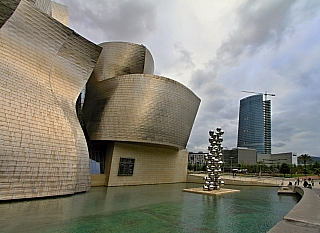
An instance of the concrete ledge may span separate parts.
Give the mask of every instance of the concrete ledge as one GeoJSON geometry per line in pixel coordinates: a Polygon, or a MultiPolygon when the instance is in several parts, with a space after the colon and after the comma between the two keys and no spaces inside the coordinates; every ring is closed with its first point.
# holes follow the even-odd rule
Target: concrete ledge
{"type": "Polygon", "coordinates": [[[295,194],[296,192],[296,187],[294,186],[280,186],[279,191],[278,189],[278,194],[295,194]]]}
{"type": "MultiPolygon", "coordinates": [[[[281,181],[281,180],[263,179],[254,178],[248,177],[238,177],[234,178],[231,176],[221,176],[222,180],[224,181],[226,185],[235,185],[254,186],[261,186],[278,187],[281,181]]],[[[194,183],[199,183],[203,184],[204,183],[203,178],[207,175],[205,174],[188,174],[187,177],[187,182],[194,183]]]]}
{"type": "Polygon", "coordinates": [[[220,195],[231,194],[233,193],[240,192],[240,190],[230,189],[226,189],[220,188],[219,190],[215,190],[209,191],[203,190],[203,188],[201,187],[199,188],[184,189],[181,191],[194,193],[198,194],[209,195],[217,196],[215,195],[220,195]]]}
{"type": "Polygon", "coordinates": [[[303,192],[302,197],[302,198],[297,205],[295,205],[293,209],[284,217],[284,220],[294,221],[308,224],[318,226],[320,230],[320,203],[318,195],[312,190],[307,188],[296,187],[296,189],[299,193],[303,192]]]}
{"type": "Polygon", "coordinates": [[[306,188],[296,187],[296,192],[303,196],[301,199],[294,207],[284,218],[285,219],[281,221],[268,231],[270,233],[275,233],[279,232],[284,233],[288,232],[289,233],[301,232],[320,233],[320,200],[317,194],[313,190],[306,188]]]}

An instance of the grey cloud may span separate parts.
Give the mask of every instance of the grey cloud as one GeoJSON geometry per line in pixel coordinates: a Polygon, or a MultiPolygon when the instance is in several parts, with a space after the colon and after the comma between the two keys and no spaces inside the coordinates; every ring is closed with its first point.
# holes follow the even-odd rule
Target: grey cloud
{"type": "Polygon", "coordinates": [[[286,33],[294,29],[288,26],[290,25],[291,13],[291,8],[295,3],[297,1],[289,0],[280,1],[276,0],[269,0],[267,5],[265,1],[249,1],[241,6],[237,11],[238,23],[238,28],[231,33],[228,37],[221,45],[217,52],[217,58],[225,64],[230,65],[235,64],[240,56],[246,53],[254,53],[265,44],[279,44],[283,39],[286,33]]]}
{"type": "Polygon", "coordinates": [[[156,10],[155,5],[148,2],[142,1],[132,1],[128,2],[120,2],[118,9],[118,13],[113,15],[113,17],[108,18],[106,23],[108,28],[111,32],[108,32],[110,40],[120,39],[129,40],[136,39],[140,38],[140,40],[146,36],[155,29],[156,23],[156,10]]]}
{"type": "MultiPolygon", "coordinates": [[[[291,8],[295,3],[295,1],[289,0],[277,1],[279,0],[271,0],[266,3],[265,1],[248,1],[241,5],[236,12],[238,21],[237,27],[228,36],[222,43],[216,53],[215,58],[208,62],[206,66],[207,72],[211,72],[211,75],[198,79],[196,73],[192,77],[190,83],[191,86],[196,89],[200,87],[207,86],[209,81],[216,78],[220,70],[237,64],[240,58],[245,54],[255,54],[264,44],[272,45],[279,44],[287,33],[293,30],[290,26],[290,21],[292,12],[291,8]]],[[[202,71],[196,71],[199,73],[202,71]]]]}
{"type": "MultiPolygon", "coordinates": [[[[236,145],[239,99],[235,97],[234,91],[241,91],[241,81],[238,86],[229,87],[222,83],[226,77],[224,74],[226,70],[234,69],[246,57],[251,57],[266,48],[276,49],[286,41],[287,37],[291,36],[295,30],[294,20],[296,9],[308,10],[306,6],[296,6],[300,2],[288,0],[281,1],[275,0],[270,1],[248,1],[244,3],[237,9],[236,14],[238,20],[235,28],[221,44],[214,58],[207,63],[205,69],[195,71],[189,83],[192,89],[197,91],[202,99],[202,105],[207,107],[207,113],[199,112],[207,116],[214,116],[216,122],[223,123],[229,131],[226,135],[225,142],[230,145],[230,140],[234,140],[231,147],[236,145]],[[222,102],[223,106],[216,104],[222,102]]],[[[292,123],[294,122],[290,117],[290,113],[281,113],[273,122],[273,135],[276,135],[272,141],[284,143],[291,143],[294,139],[297,130],[292,123]],[[291,119],[284,121],[281,119],[291,119]]],[[[208,126],[209,122],[200,116],[198,121],[203,120],[202,124],[208,126]]],[[[282,109],[288,109],[289,105],[281,104],[282,109]]],[[[200,135],[197,128],[193,133],[200,135]]],[[[191,137],[193,140],[197,140],[200,144],[200,139],[191,137]]],[[[253,83],[254,81],[248,81],[247,85],[253,83]]],[[[200,121],[196,127],[205,128],[200,126],[200,121]]],[[[238,77],[234,77],[233,83],[236,84],[234,80],[238,77]]],[[[304,108],[311,105],[307,104],[304,108]]],[[[255,81],[259,83],[258,78],[255,81]]],[[[278,143],[274,145],[282,145],[278,143]]],[[[288,144],[283,144],[284,147],[288,144]]]]}
{"type": "Polygon", "coordinates": [[[282,109],[286,110],[273,114],[272,119],[272,135],[274,142],[281,142],[285,143],[285,147],[289,147],[293,151],[300,151],[304,148],[308,148],[308,153],[313,154],[318,154],[318,150],[314,140],[316,140],[320,137],[320,133],[317,129],[318,125],[320,125],[320,110],[319,108],[320,102],[319,98],[313,98],[313,95],[309,93],[295,93],[293,90],[292,96],[288,96],[286,100],[282,103],[277,103],[279,104],[278,109],[282,109]]]}
{"type": "Polygon", "coordinates": [[[191,86],[193,90],[197,91],[198,90],[202,92],[210,93],[218,93],[216,92],[224,90],[220,88],[219,89],[220,85],[218,83],[217,75],[218,69],[218,64],[215,62],[211,62],[207,64],[206,63],[206,68],[201,70],[202,69],[199,69],[193,72],[191,78],[189,82],[189,86],[191,86]]]}
{"type": "MultiPolygon", "coordinates": [[[[69,7],[70,24],[77,32],[95,43],[113,40],[129,41],[137,43],[146,43],[147,39],[154,38],[146,47],[154,46],[151,50],[157,62],[162,59],[165,67],[176,74],[183,69],[182,75],[192,72],[190,81],[187,86],[199,96],[202,100],[189,142],[188,149],[196,151],[207,149],[208,130],[220,126],[225,130],[225,137],[224,146],[236,147],[239,100],[243,97],[241,90],[263,91],[267,90],[277,95],[272,101],[273,108],[272,123],[272,138],[275,152],[282,152],[288,148],[293,151],[302,151],[308,149],[310,154],[316,154],[319,147],[315,144],[320,135],[316,128],[320,123],[320,93],[317,88],[320,86],[319,45],[320,1],[312,0],[296,0],[240,1],[234,15],[237,21],[217,51],[212,51],[212,59],[208,61],[203,69],[194,70],[195,59],[199,54],[191,48],[183,46],[183,38],[174,38],[174,41],[181,41],[181,43],[172,42],[173,35],[167,33],[164,22],[157,22],[157,10],[161,10],[161,6],[157,8],[157,2],[150,0],[124,0],[120,1],[110,0],[89,1],[81,0],[56,0],[69,7]],[[169,35],[164,39],[157,41],[154,36],[160,36],[164,34],[169,35]],[[172,58],[178,54],[177,59],[172,58]]],[[[173,20],[178,20],[179,14],[173,14],[173,20]]],[[[165,72],[159,68],[156,73],[165,72]]]]}
{"type": "Polygon", "coordinates": [[[275,147],[284,147],[286,144],[283,142],[276,142],[278,143],[273,143],[272,146],[275,147]]]}
{"type": "Polygon", "coordinates": [[[88,38],[94,38],[100,42],[113,40],[137,42],[136,43],[142,42],[156,29],[156,5],[149,1],[138,0],[136,1],[111,1],[113,0],[105,1],[83,1],[80,2],[73,0],[68,2],[69,10],[70,22],[72,22],[74,27],[83,31],[78,32],[80,33],[88,38]]]}
{"type": "Polygon", "coordinates": [[[174,45],[175,50],[178,52],[179,56],[179,61],[183,63],[186,69],[187,68],[193,68],[195,65],[192,60],[192,56],[191,52],[187,51],[182,45],[180,42],[176,42],[174,45]]]}

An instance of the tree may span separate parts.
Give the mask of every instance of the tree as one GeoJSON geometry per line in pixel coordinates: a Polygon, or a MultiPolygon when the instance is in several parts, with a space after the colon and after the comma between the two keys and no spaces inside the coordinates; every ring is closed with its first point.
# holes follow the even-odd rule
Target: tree
{"type": "Polygon", "coordinates": [[[291,173],[297,173],[298,169],[296,165],[297,164],[293,164],[291,168],[291,170],[292,168],[291,173]]]}
{"type": "Polygon", "coordinates": [[[320,168],[320,164],[317,160],[312,166],[312,169],[319,168],[320,168]]]}
{"type": "Polygon", "coordinates": [[[284,178],[285,176],[285,174],[289,174],[290,172],[290,166],[289,168],[288,164],[284,163],[282,163],[280,169],[280,173],[284,174],[284,178]]]}
{"type": "Polygon", "coordinates": [[[304,174],[307,175],[307,170],[306,165],[308,161],[312,161],[311,157],[307,154],[303,154],[299,156],[298,159],[298,160],[303,161],[304,165],[304,174]]]}
{"type": "Polygon", "coordinates": [[[319,177],[320,175],[320,168],[314,168],[314,173],[318,175],[319,177]]]}
{"type": "Polygon", "coordinates": [[[320,173],[320,163],[318,163],[317,161],[312,165],[312,169],[314,173],[315,174],[319,175],[320,173]]]}

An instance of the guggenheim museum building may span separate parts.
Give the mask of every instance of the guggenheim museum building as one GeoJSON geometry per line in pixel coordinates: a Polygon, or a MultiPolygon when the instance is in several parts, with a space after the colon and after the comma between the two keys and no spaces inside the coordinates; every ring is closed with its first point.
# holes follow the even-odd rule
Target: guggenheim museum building
{"type": "Polygon", "coordinates": [[[87,191],[92,186],[115,186],[186,182],[188,154],[185,148],[200,104],[200,99],[189,89],[180,83],[169,78],[154,75],[154,60],[149,50],[143,45],[124,42],[107,42],[97,45],[89,41],[68,27],[67,7],[47,0],[16,0],[0,1],[0,173],[0,200],[8,200],[65,195],[87,191]]]}

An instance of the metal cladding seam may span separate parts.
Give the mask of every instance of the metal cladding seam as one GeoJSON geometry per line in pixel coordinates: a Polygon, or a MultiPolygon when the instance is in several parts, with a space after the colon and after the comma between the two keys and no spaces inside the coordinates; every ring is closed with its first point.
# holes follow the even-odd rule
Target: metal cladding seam
{"type": "Polygon", "coordinates": [[[94,69],[93,74],[89,80],[87,86],[93,85],[97,82],[103,81],[107,79],[123,75],[130,74],[153,74],[154,70],[154,62],[151,54],[148,49],[144,46],[131,43],[127,42],[107,42],[99,44],[103,49],[101,54],[94,69]]]}
{"type": "Polygon", "coordinates": [[[183,85],[171,79],[151,74],[154,69],[153,59],[149,51],[144,46],[130,43],[118,42],[108,42],[102,44],[103,50],[95,68],[87,84],[85,101],[83,111],[84,119],[90,140],[104,140],[117,141],[136,142],[166,146],[178,149],[184,149],[188,141],[200,102],[200,100],[193,92],[183,85]],[[142,52],[144,50],[148,51],[148,55],[142,52]],[[147,69],[148,73],[143,73],[147,69]]]}
{"type": "Polygon", "coordinates": [[[0,0],[0,10],[1,8],[0,15],[0,28],[2,27],[5,22],[9,19],[16,9],[21,0],[10,0],[12,1],[4,0],[0,0]]]}
{"type": "MultiPolygon", "coordinates": [[[[78,95],[87,81],[91,73],[101,51],[100,47],[88,41],[38,9],[34,1],[22,0],[12,15],[0,29],[0,87],[0,166],[0,200],[40,197],[70,194],[88,190],[90,186],[90,180],[89,157],[85,138],[76,115],[75,104],[78,95]]],[[[11,8],[1,8],[1,12],[11,8]]]]}

